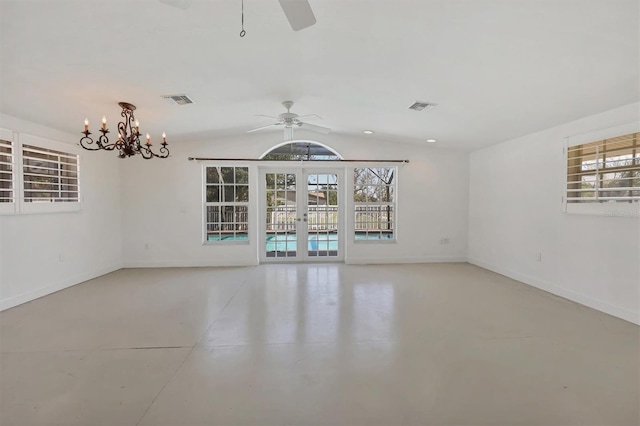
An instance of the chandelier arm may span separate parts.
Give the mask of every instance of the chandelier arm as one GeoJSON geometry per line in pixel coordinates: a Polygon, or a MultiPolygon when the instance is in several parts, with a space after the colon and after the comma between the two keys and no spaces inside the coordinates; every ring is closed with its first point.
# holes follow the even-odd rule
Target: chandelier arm
{"type": "Polygon", "coordinates": [[[154,155],[149,146],[141,146],[139,152],[143,159],[151,159],[155,156],[154,155]]]}
{"type": "Polygon", "coordinates": [[[152,151],[151,145],[142,145],[139,152],[144,159],[150,159],[154,157],[161,158],[167,158],[169,155],[169,149],[167,148],[167,144],[163,142],[160,149],[159,148],[158,153],[152,151]]]}
{"type": "Polygon", "coordinates": [[[96,142],[98,146],[102,149],[107,150],[109,151],[114,149],[117,145],[114,143],[109,143],[109,140],[106,134],[110,132],[107,130],[100,130],[102,134],[98,139],[96,142]]]}
{"type": "Polygon", "coordinates": [[[107,136],[105,135],[110,132],[107,130],[99,130],[102,134],[98,139],[94,141],[89,135],[92,133],[87,130],[87,131],[82,132],[85,136],[80,139],[80,145],[85,149],[94,151],[99,150],[112,150],[116,148],[116,144],[110,144],[107,136]]]}
{"type": "Polygon", "coordinates": [[[89,135],[91,135],[91,133],[87,130],[83,132],[82,132],[85,136],[80,139],[80,143],[81,147],[87,150],[95,151],[98,150],[102,149],[100,145],[93,140],[89,135]]]}
{"type": "Polygon", "coordinates": [[[167,144],[168,143],[164,142],[161,144],[161,148],[159,150],[159,154],[155,154],[156,157],[161,158],[167,158],[169,155],[169,149],[167,148],[167,144]]]}

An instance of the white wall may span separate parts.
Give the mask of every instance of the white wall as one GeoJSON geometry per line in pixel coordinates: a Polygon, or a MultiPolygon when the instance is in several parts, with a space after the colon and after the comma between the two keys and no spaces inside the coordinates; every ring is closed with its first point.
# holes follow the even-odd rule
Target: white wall
{"type": "MultiPolygon", "coordinates": [[[[93,153],[80,151],[80,177],[82,210],[74,212],[6,215],[0,215],[0,310],[5,309],[120,268],[122,264],[121,251],[121,235],[118,161],[113,153],[99,152],[93,153]]],[[[0,127],[60,142],[76,145],[80,136],[68,134],[6,115],[0,115],[0,127]]],[[[71,150],[76,148],[70,145],[71,150]]]]}
{"type": "Polygon", "coordinates": [[[565,168],[563,149],[565,138],[639,120],[640,104],[633,104],[502,143],[474,152],[470,155],[469,261],[486,268],[630,321],[640,324],[640,219],[636,217],[612,217],[566,214],[561,211],[565,168]],[[536,260],[539,252],[543,260],[536,260]]]}
{"type": "MultiPolygon", "coordinates": [[[[271,147],[282,141],[282,132],[266,133],[192,143],[170,142],[171,156],[168,160],[134,161],[123,160],[120,165],[123,202],[123,254],[125,266],[255,265],[258,261],[258,246],[255,239],[248,245],[226,245],[222,246],[202,245],[202,164],[188,161],[187,157],[257,158],[271,147]]],[[[296,132],[296,139],[311,139],[331,146],[347,159],[409,159],[410,163],[400,167],[398,202],[397,244],[352,243],[348,237],[346,262],[355,263],[458,261],[466,261],[468,186],[468,154],[426,146],[379,142],[365,138],[351,138],[311,133],[296,132]],[[451,244],[441,245],[440,238],[449,238],[451,244]]],[[[243,163],[251,167],[253,176],[251,190],[253,202],[250,208],[254,217],[253,226],[257,226],[257,163],[243,163]]]]}
{"type": "MultiPolygon", "coordinates": [[[[639,323],[640,277],[640,222],[639,218],[568,215],[561,211],[564,175],[563,138],[638,120],[640,104],[634,104],[476,151],[470,155],[429,145],[394,144],[361,137],[345,137],[298,132],[295,137],[328,144],[348,159],[409,159],[409,165],[400,166],[398,199],[397,244],[355,244],[347,237],[347,263],[458,261],[468,261],[633,322],[639,323]],[[449,245],[440,245],[441,238],[449,238],[449,245]]],[[[172,157],[165,160],[117,159],[114,153],[81,151],[83,204],[81,212],[0,216],[0,310],[125,266],[252,265],[258,263],[258,245],[255,239],[248,245],[202,245],[202,164],[188,161],[186,157],[256,158],[282,140],[280,132],[187,143],[171,141],[172,157]]],[[[5,115],[0,115],[0,127],[76,145],[78,137],[5,115]]],[[[252,167],[253,227],[257,227],[257,163],[244,163],[252,167]]]]}

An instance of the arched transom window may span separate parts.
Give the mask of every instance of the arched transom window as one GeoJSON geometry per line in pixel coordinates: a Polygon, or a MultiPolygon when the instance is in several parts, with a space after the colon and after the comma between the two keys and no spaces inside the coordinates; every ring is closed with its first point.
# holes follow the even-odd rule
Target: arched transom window
{"type": "Polygon", "coordinates": [[[297,141],[293,142],[285,142],[276,146],[268,151],[259,158],[263,160],[278,160],[285,161],[292,160],[315,161],[322,161],[341,160],[343,157],[330,147],[316,142],[306,141],[297,141]]]}

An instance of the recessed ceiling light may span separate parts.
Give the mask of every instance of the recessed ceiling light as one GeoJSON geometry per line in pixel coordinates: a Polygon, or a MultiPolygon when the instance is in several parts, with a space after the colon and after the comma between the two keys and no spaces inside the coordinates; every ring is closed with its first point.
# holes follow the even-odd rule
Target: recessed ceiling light
{"type": "Polygon", "coordinates": [[[438,141],[435,139],[427,139],[427,141],[425,142],[432,143],[434,143],[438,141]]]}
{"type": "Polygon", "coordinates": [[[375,132],[371,130],[364,130],[363,133],[368,134],[372,134],[375,132]]]}

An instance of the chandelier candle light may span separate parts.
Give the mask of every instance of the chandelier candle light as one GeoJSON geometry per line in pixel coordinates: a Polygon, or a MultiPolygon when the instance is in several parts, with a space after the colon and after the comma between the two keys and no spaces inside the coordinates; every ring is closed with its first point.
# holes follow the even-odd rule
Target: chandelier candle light
{"type": "Polygon", "coordinates": [[[110,151],[115,149],[119,151],[119,157],[124,158],[133,156],[139,154],[145,159],[150,159],[154,157],[165,158],[169,157],[169,151],[167,147],[166,135],[163,131],[161,147],[156,154],[151,148],[152,145],[149,133],[146,134],[146,143],[142,145],[140,141],[139,122],[135,119],[133,111],[137,108],[133,105],[126,102],[120,102],[119,105],[122,109],[121,115],[124,119],[124,121],[119,122],[117,126],[118,137],[116,142],[110,143],[106,133],[110,133],[106,124],[106,117],[102,117],[102,127],[99,131],[103,134],[94,141],[90,136],[89,125],[88,118],[84,122],[84,131],[82,132],[85,136],[80,139],[80,145],[85,149],[94,151],[102,149],[110,151]]]}

